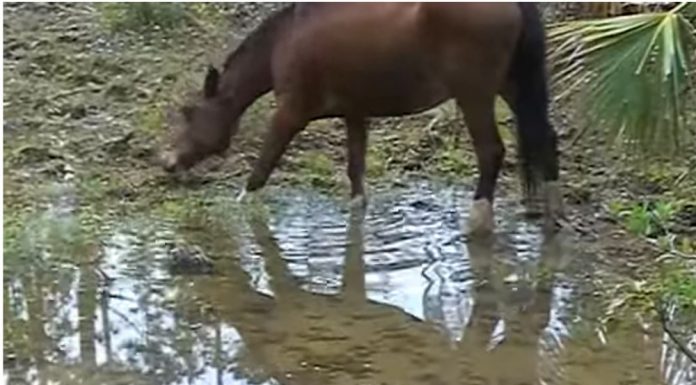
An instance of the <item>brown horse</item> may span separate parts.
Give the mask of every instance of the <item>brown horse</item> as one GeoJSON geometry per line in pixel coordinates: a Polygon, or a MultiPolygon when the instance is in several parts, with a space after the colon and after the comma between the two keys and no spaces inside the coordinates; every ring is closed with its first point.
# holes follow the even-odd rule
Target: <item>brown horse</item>
{"type": "MultiPolygon", "coordinates": [[[[278,104],[262,150],[244,191],[253,191],[262,188],[293,137],[312,120],[330,117],[343,117],[347,127],[348,169],[352,197],[364,198],[363,180],[367,139],[366,119],[370,117],[399,116],[423,112],[453,97],[462,111],[475,148],[480,173],[470,220],[471,231],[491,231],[493,226],[492,205],[495,187],[505,150],[495,123],[494,107],[496,95],[502,95],[513,111],[517,120],[523,180],[527,192],[535,192],[540,178],[548,189],[555,191],[558,172],[556,136],[547,116],[548,97],[545,67],[545,43],[543,26],[536,6],[526,3],[300,3],[289,6],[269,17],[227,58],[221,74],[211,66],[204,82],[203,98],[181,109],[188,124],[175,135],[173,150],[162,156],[166,171],[185,170],[209,155],[223,153],[228,147],[242,114],[260,96],[273,90],[278,104]]],[[[558,192],[552,192],[547,201],[547,213],[561,213],[558,192]]]]}

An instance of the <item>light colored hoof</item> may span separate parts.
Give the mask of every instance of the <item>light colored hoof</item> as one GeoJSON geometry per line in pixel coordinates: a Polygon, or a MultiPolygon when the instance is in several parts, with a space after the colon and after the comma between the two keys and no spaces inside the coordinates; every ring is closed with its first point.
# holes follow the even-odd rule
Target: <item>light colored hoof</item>
{"type": "Polygon", "coordinates": [[[261,195],[260,190],[252,191],[250,192],[243,188],[234,200],[238,203],[254,204],[257,203],[261,200],[259,195],[261,195]]]}
{"type": "Polygon", "coordinates": [[[361,209],[365,209],[367,205],[367,197],[365,194],[361,194],[355,196],[351,198],[350,203],[350,209],[352,210],[361,209]]]}
{"type": "Polygon", "coordinates": [[[246,188],[243,188],[234,200],[238,203],[240,203],[245,200],[248,194],[246,188]]]}
{"type": "Polygon", "coordinates": [[[468,224],[468,234],[473,235],[482,235],[491,234],[494,229],[494,221],[492,203],[486,199],[480,199],[473,202],[470,213],[468,224]]]}

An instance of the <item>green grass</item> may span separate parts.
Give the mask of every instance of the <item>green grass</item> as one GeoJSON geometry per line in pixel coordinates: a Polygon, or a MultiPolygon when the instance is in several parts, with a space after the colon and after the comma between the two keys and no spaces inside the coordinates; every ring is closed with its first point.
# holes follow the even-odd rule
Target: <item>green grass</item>
{"type": "Polygon", "coordinates": [[[381,151],[381,149],[376,146],[369,146],[366,157],[366,173],[368,180],[378,180],[386,176],[388,172],[389,168],[389,160],[385,151],[381,151]]]}
{"type": "Polygon", "coordinates": [[[157,30],[171,30],[185,26],[191,23],[193,15],[189,6],[185,3],[152,3],[145,2],[141,3],[104,3],[100,8],[104,24],[114,32],[121,32],[128,31],[139,32],[157,30]]]}
{"type": "Polygon", "coordinates": [[[696,315],[696,276],[691,272],[684,268],[677,268],[665,271],[662,277],[663,287],[662,291],[664,296],[668,298],[679,307],[696,315]]]}
{"type": "Polygon", "coordinates": [[[461,139],[456,137],[448,136],[442,138],[442,147],[434,154],[434,167],[438,173],[440,173],[448,178],[453,178],[470,177],[476,173],[476,164],[473,158],[473,153],[471,149],[465,148],[462,143],[461,139]]]}
{"type": "Polygon", "coordinates": [[[294,177],[300,180],[301,184],[307,185],[321,189],[330,190],[336,187],[336,181],[335,174],[337,167],[331,158],[324,151],[316,150],[302,152],[297,160],[296,164],[298,169],[294,171],[294,177]]]}
{"type": "Polygon", "coordinates": [[[612,201],[608,206],[610,214],[619,219],[633,235],[651,237],[664,235],[668,232],[671,223],[679,209],[679,205],[675,202],[669,201],[661,201],[651,202],[647,201],[639,202],[632,202],[612,201]]]}

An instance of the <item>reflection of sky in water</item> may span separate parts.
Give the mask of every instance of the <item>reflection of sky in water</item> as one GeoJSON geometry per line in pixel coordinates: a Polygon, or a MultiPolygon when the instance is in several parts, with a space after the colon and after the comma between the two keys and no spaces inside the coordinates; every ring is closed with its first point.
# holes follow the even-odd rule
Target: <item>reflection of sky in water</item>
{"type": "MultiPolygon", "coordinates": [[[[176,384],[215,384],[221,379],[224,384],[250,384],[237,360],[244,350],[244,341],[233,325],[222,322],[215,326],[198,325],[194,329],[175,308],[173,300],[184,286],[171,284],[172,278],[162,266],[167,258],[161,242],[177,237],[166,225],[154,222],[133,227],[156,228],[157,233],[146,236],[128,225],[114,231],[105,240],[101,270],[113,280],[108,288],[108,307],[109,339],[105,338],[104,315],[97,301],[94,323],[97,339],[95,343],[95,364],[106,371],[116,367],[157,379],[157,383],[176,384]],[[213,363],[215,354],[209,347],[216,338],[220,339],[224,363],[222,372],[213,363]],[[174,339],[191,339],[189,348],[177,347],[174,339]],[[159,356],[175,357],[175,362],[157,362],[159,356]]],[[[431,190],[424,184],[406,192],[378,195],[371,200],[363,230],[365,294],[369,300],[397,307],[417,318],[434,324],[454,342],[464,338],[479,300],[476,294],[481,272],[463,238],[460,216],[468,205],[468,193],[455,189],[431,190]]],[[[274,203],[269,225],[281,249],[289,272],[303,290],[322,295],[338,295],[344,288],[344,265],[347,249],[348,214],[331,199],[319,194],[290,192],[274,203]]],[[[507,219],[499,228],[502,235],[492,254],[478,259],[493,266],[486,279],[497,281],[496,296],[485,301],[497,301],[494,326],[488,332],[491,349],[505,341],[509,317],[518,305],[526,305],[535,290],[535,276],[541,260],[542,236],[538,226],[508,218],[512,210],[500,201],[496,212],[507,219]]],[[[553,266],[547,318],[537,342],[539,384],[563,383],[562,355],[566,341],[571,338],[571,326],[579,319],[573,307],[582,278],[563,272],[563,267],[553,266]]],[[[68,333],[53,320],[44,323],[46,334],[62,349],[63,359],[48,358],[70,365],[79,363],[81,356],[77,296],[81,272],[76,269],[67,298],[62,298],[55,319],[68,319],[70,326],[68,333]]],[[[249,283],[260,295],[273,296],[264,259],[249,230],[244,228],[239,262],[248,275],[249,283]]],[[[661,368],[670,385],[691,385],[696,375],[689,371],[685,356],[669,346],[662,351],[661,368]]],[[[28,319],[26,306],[20,298],[23,290],[19,282],[8,280],[13,314],[28,319]]],[[[32,383],[37,383],[38,371],[32,365],[22,375],[32,383]]],[[[65,200],[60,200],[52,215],[66,215],[65,200]]],[[[47,292],[44,301],[59,301],[47,292]]],[[[269,379],[262,384],[278,384],[277,380],[269,379]]]]}
{"type": "MultiPolygon", "coordinates": [[[[102,269],[107,276],[116,278],[110,286],[109,291],[119,296],[109,299],[109,305],[114,311],[109,314],[112,332],[111,337],[111,353],[102,341],[97,341],[97,365],[104,365],[110,353],[115,362],[127,362],[130,368],[158,377],[172,375],[165,372],[166,367],[162,366],[153,369],[152,357],[148,358],[145,354],[133,354],[135,347],[149,348],[154,342],[147,340],[153,337],[153,329],[159,335],[177,335],[180,330],[191,326],[171,308],[171,299],[177,295],[175,289],[167,286],[166,281],[174,279],[163,268],[151,268],[153,260],[161,262],[166,258],[162,249],[148,248],[155,258],[145,259],[138,251],[138,240],[136,236],[116,233],[109,243],[115,246],[105,248],[102,269]],[[129,266],[138,273],[123,274],[124,266],[129,266]],[[141,311],[143,302],[150,304],[145,312],[141,311]]],[[[156,348],[160,349],[164,356],[178,357],[181,368],[191,367],[194,374],[190,378],[184,373],[167,384],[215,384],[220,379],[226,384],[241,385],[250,384],[249,380],[242,378],[229,366],[221,373],[210,364],[210,353],[202,344],[193,342],[189,351],[177,351],[175,347],[167,345],[174,342],[165,340],[163,344],[158,344],[156,348]]],[[[228,357],[234,357],[242,349],[244,344],[240,335],[234,327],[221,323],[218,331],[223,354],[228,357]]],[[[198,340],[213,341],[216,337],[216,331],[214,327],[198,325],[193,332],[198,340]]],[[[96,314],[97,334],[104,335],[100,327],[103,323],[103,314],[96,314]]],[[[162,233],[156,236],[161,239],[173,239],[171,234],[162,233]]],[[[275,384],[275,380],[269,380],[263,384],[275,384]]]]}

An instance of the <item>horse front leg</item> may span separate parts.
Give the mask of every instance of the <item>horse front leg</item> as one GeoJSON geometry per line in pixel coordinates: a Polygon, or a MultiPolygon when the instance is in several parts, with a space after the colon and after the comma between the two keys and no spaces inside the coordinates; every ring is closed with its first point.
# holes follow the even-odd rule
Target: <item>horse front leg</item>
{"type": "Polygon", "coordinates": [[[347,172],[351,186],[351,206],[356,207],[365,207],[367,202],[364,187],[364,177],[366,166],[365,164],[367,140],[367,127],[364,118],[349,117],[345,119],[347,134],[347,143],[348,161],[347,172]]]}
{"type": "Polygon", "coordinates": [[[494,228],[493,205],[495,187],[505,153],[505,149],[495,122],[494,107],[494,97],[473,101],[469,99],[457,99],[463,112],[468,130],[472,138],[480,174],[469,219],[469,234],[491,234],[494,228]]]}
{"type": "Polygon", "coordinates": [[[296,134],[300,132],[306,125],[308,120],[301,115],[294,111],[285,104],[280,104],[273,117],[271,125],[264,141],[260,156],[255,163],[253,170],[248,180],[244,191],[240,195],[240,199],[247,192],[252,192],[261,189],[266,183],[270,175],[277,165],[281,157],[296,134]]]}

